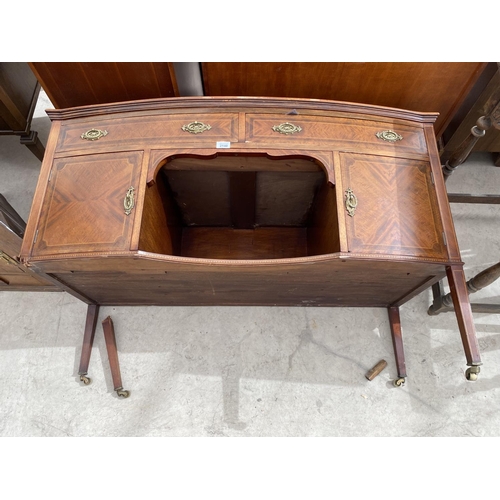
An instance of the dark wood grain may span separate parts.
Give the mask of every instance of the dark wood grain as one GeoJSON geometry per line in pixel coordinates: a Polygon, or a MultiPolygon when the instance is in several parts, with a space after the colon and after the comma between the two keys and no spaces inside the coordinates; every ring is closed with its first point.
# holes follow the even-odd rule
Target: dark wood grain
{"type": "Polygon", "coordinates": [[[455,203],[478,204],[500,204],[500,195],[487,194],[481,195],[476,195],[461,193],[448,193],[448,198],[450,203],[455,203]]]}
{"type": "Polygon", "coordinates": [[[403,378],[407,377],[402,335],[401,322],[400,318],[399,307],[389,307],[388,310],[392,339],[396,362],[398,377],[403,378]]]}
{"type": "Polygon", "coordinates": [[[140,258],[67,259],[58,263],[47,261],[38,263],[52,270],[59,268],[58,277],[93,298],[97,303],[109,305],[129,304],[142,305],[250,305],[387,307],[407,293],[425,283],[429,286],[445,276],[443,265],[435,263],[385,261],[369,259],[361,260],[346,256],[293,258],[288,260],[246,261],[149,257],[143,253],[140,258]]]}
{"type": "Polygon", "coordinates": [[[177,86],[171,65],[167,63],[137,62],[30,62],[30,66],[53,104],[57,108],[62,108],[92,104],[126,101],[162,97],[173,97],[177,95],[177,86]]]}
{"type": "Polygon", "coordinates": [[[102,323],[102,324],[108,356],[114,388],[114,390],[120,390],[123,388],[119,363],[116,340],[113,322],[109,315],[102,323]]]}
{"type": "Polygon", "coordinates": [[[254,229],[256,222],[256,187],[257,172],[236,172],[228,172],[229,180],[230,199],[231,225],[234,229],[254,229]]]}

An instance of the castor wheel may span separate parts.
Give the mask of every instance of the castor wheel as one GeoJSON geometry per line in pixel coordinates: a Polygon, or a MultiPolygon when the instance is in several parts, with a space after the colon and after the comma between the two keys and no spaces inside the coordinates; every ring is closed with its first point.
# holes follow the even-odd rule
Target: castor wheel
{"type": "Polygon", "coordinates": [[[80,375],[80,381],[84,383],[85,385],[89,385],[91,383],[91,379],[88,377],[84,375],[80,375]]]}
{"type": "Polygon", "coordinates": [[[405,378],[401,377],[393,381],[393,385],[396,387],[400,387],[404,386],[405,382],[405,378]]]}
{"type": "Polygon", "coordinates": [[[127,390],[124,390],[120,388],[116,390],[118,396],[124,398],[128,398],[130,394],[131,393],[127,390]]]}
{"type": "Polygon", "coordinates": [[[465,373],[466,379],[470,381],[475,381],[478,379],[478,375],[480,371],[480,368],[477,366],[473,366],[469,368],[468,368],[465,373]]]}

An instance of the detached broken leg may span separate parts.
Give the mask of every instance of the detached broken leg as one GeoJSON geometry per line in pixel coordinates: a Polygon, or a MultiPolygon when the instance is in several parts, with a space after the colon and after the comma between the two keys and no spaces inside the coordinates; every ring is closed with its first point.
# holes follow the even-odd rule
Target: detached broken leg
{"type": "Polygon", "coordinates": [[[130,394],[129,391],[123,389],[119,365],[116,341],[115,337],[114,328],[111,318],[108,316],[102,323],[106,345],[110,366],[114,388],[114,389],[119,397],[127,398],[130,394]]]}
{"type": "Polygon", "coordinates": [[[399,307],[396,306],[392,306],[388,308],[389,319],[393,343],[394,352],[396,361],[398,377],[393,383],[397,387],[403,386],[407,377],[404,351],[403,346],[402,334],[399,307]]]}
{"type": "MultiPolygon", "coordinates": [[[[94,340],[97,321],[99,310],[99,305],[95,304],[88,305],[86,321],[79,371],[80,381],[86,385],[90,384],[91,380],[88,376],[88,369],[94,340]]],[[[114,388],[119,397],[126,398],[130,395],[129,391],[123,390],[119,365],[116,341],[112,319],[108,316],[102,323],[114,388]]]]}

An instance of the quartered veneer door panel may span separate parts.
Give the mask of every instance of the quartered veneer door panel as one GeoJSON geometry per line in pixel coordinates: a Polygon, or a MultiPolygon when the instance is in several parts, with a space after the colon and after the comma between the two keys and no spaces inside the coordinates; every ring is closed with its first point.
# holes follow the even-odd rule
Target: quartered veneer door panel
{"type": "Polygon", "coordinates": [[[344,201],[349,188],[355,196],[352,205],[356,205],[352,216],[345,210],[346,227],[349,252],[364,254],[384,254],[443,259],[448,258],[442,222],[439,214],[438,205],[429,163],[425,161],[355,154],[341,154],[342,181],[344,201]]]}
{"type": "Polygon", "coordinates": [[[39,231],[33,249],[34,256],[80,252],[124,251],[129,249],[133,223],[134,209],[127,215],[124,208],[124,201],[130,186],[137,190],[139,181],[142,157],[142,152],[127,152],[123,153],[101,154],[55,159],[53,165],[43,205],[39,226],[39,231]]]}

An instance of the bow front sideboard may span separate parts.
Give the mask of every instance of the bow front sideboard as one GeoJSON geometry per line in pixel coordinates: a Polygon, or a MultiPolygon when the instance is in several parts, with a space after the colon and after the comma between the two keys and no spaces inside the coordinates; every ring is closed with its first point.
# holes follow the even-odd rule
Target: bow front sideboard
{"type": "Polygon", "coordinates": [[[388,309],[398,372],[397,386],[403,384],[406,374],[399,313],[400,306],[447,275],[468,367],[467,378],[475,381],[481,363],[461,260],[437,150],[433,124],[438,114],[332,101],[274,98],[201,98],[193,97],[136,101],[47,111],[52,126],[21,252],[21,261],[33,269],[49,276],[58,286],[89,304],[80,375],[86,376],[98,305],[237,305],[382,307],[388,309]]]}

